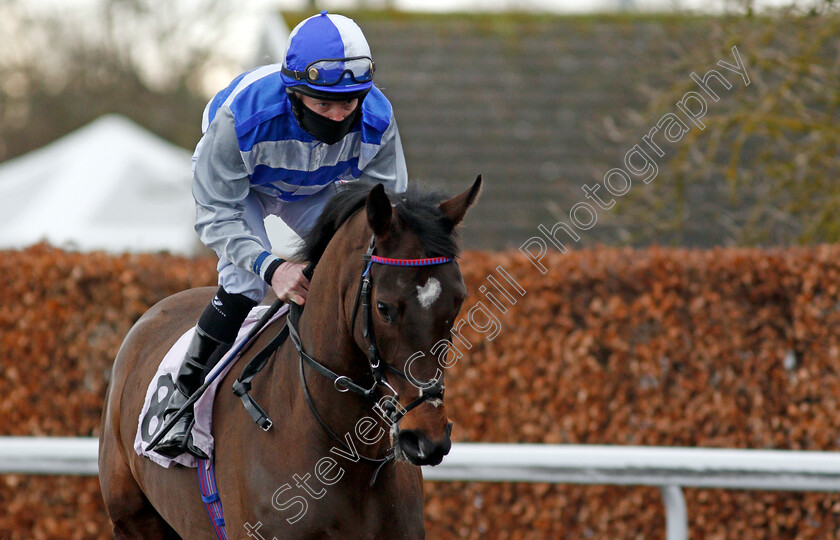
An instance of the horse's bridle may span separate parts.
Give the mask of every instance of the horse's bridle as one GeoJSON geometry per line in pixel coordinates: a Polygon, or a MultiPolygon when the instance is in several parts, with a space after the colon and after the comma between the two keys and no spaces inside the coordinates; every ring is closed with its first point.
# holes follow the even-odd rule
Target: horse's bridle
{"type": "MultiPolygon", "coordinates": [[[[412,259],[393,259],[372,255],[375,248],[375,235],[372,235],[367,251],[363,255],[364,270],[361,276],[351,317],[350,332],[352,336],[360,301],[364,315],[363,335],[368,341],[367,359],[374,383],[367,388],[345,375],[339,375],[309,355],[304,351],[297,328],[302,311],[301,307],[292,302],[287,322],[290,337],[300,356],[300,376],[305,398],[315,417],[330,436],[346,448],[344,442],[322,419],[313,402],[307,386],[304,371],[304,361],[312,367],[315,371],[331,380],[336,390],[343,392],[351,391],[377,404],[377,390],[382,385],[393,393],[393,397],[385,401],[381,408],[393,428],[409,412],[426,401],[437,399],[442,399],[444,388],[441,377],[420,388],[420,395],[405,407],[400,406],[398,393],[385,379],[386,370],[415,384],[405,373],[389,364],[381,358],[375,338],[371,307],[372,286],[370,276],[370,270],[373,263],[397,266],[427,266],[452,262],[453,258],[439,257],[412,259]]],[[[395,458],[393,445],[384,458],[369,458],[359,454],[360,458],[368,462],[382,465],[395,458]]],[[[376,480],[375,472],[371,484],[376,480]]]]}

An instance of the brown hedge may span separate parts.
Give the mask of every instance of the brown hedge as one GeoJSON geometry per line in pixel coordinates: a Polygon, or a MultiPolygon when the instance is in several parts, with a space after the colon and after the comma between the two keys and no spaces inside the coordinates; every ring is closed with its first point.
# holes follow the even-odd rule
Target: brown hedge
{"type": "MultiPolygon", "coordinates": [[[[492,308],[503,328],[492,342],[471,329],[463,334],[474,345],[447,374],[447,407],[456,424],[454,438],[464,441],[663,445],[828,450],[840,448],[840,291],[840,246],[777,250],[718,249],[713,251],[600,249],[549,255],[544,261],[550,270],[544,277],[520,254],[465,253],[461,264],[472,296],[462,315],[477,301],[492,305],[478,290],[501,265],[527,292],[505,315],[492,308]]],[[[40,245],[23,251],[2,251],[0,266],[5,284],[0,290],[0,432],[5,435],[96,436],[111,361],[131,324],[154,302],[181,289],[215,283],[214,260],[155,255],[75,254],[40,245]]],[[[664,510],[657,489],[535,484],[427,483],[427,525],[430,538],[661,538],[664,534],[664,510]]],[[[835,494],[701,490],[687,489],[686,496],[693,539],[816,539],[840,536],[840,498],[835,494]]],[[[110,538],[95,478],[0,476],[0,538],[110,538]]]]}

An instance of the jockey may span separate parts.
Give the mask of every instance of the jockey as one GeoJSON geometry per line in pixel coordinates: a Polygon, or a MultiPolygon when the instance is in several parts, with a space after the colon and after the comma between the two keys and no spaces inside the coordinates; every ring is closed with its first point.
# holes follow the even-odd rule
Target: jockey
{"type": "MultiPolygon", "coordinates": [[[[277,215],[301,236],[313,226],[329,198],[349,182],[381,183],[394,192],[406,191],[407,172],[399,135],[390,103],[373,84],[374,65],[369,46],[360,28],[351,19],[324,11],[301,22],[290,34],[283,64],[267,65],[241,75],[211,100],[204,111],[202,126],[204,134],[193,153],[193,193],[196,203],[196,229],[202,242],[218,254],[219,289],[200,317],[164,413],[164,422],[182,407],[202,383],[205,374],[231,346],[247,314],[272,288],[279,299],[304,304],[309,283],[301,271],[305,265],[272,256],[263,220],[269,214],[277,215]]],[[[173,458],[185,451],[207,458],[191,444],[192,409],[188,411],[154,448],[159,453],[173,458]]]]}

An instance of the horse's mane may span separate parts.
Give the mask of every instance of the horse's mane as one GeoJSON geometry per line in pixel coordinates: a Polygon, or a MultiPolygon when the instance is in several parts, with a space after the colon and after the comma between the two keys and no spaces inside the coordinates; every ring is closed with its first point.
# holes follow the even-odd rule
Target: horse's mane
{"type": "MultiPolygon", "coordinates": [[[[457,235],[454,231],[451,223],[443,214],[437,205],[447,197],[441,192],[411,185],[405,193],[399,194],[388,192],[388,196],[395,208],[398,216],[410,231],[416,235],[425,253],[424,257],[457,257],[459,250],[457,235]]],[[[312,267],[319,261],[331,239],[346,220],[357,211],[365,206],[366,198],[372,188],[369,184],[349,185],[331,198],[314,226],[304,237],[304,241],[293,258],[300,261],[308,261],[312,267]]]]}

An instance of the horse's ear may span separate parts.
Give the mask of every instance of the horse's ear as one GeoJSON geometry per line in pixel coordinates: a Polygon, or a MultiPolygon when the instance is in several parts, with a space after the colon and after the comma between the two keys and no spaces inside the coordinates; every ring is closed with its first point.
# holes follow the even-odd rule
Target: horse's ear
{"type": "Polygon", "coordinates": [[[453,228],[462,221],[468,209],[475,201],[480,193],[482,181],[481,175],[478,175],[475,181],[471,187],[462,193],[444,202],[440,203],[439,208],[450,222],[453,228]]]}
{"type": "Polygon", "coordinates": [[[377,184],[369,193],[366,200],[366,208],[368,223],[377,236],[383,236],[388,230],[390,226],[392,215],[392,208],[391,203],[385,192],[383,184],[377,184]]]}

